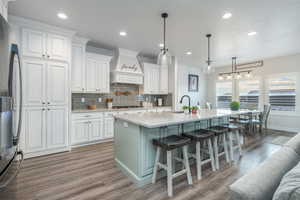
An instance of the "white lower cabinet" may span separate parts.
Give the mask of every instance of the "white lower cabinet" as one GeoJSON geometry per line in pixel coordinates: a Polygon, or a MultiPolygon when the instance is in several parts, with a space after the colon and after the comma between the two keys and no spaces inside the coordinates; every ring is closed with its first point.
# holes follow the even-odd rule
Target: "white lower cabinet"
{"type": "Polygon", "coordinates": [[[112,117],[108,117],[104,119],[105,123],[104,123],[105,125],[104,138],[113,138],[114,136],[114,118],[112,117]]]}
{"type": "Polygon", "coordinates": [[[42,152],[49,151],[56,149],[66,148],[68,144],[67,139],[67,109],[64,107],[30,107],[24,109],[23,135],[25,138],[25,154],[38,153],[42,154],[42,152]]]}
{"type": "Polygon", "coordinates": [[[37,107],[39,108],[33,108],[27,109],[27,107],[24,111],[24,126],[25,146],[25,153],[30,153],[44,150],[46,147],[46,136],[45,131],[46,127],[45,122],[45,112],[44,108],[43,108],[37,107]]]}
{"type": "Polygon", "coordinates": [[[95,142],[99,140],[104,139],[104,121],[103,114],[101,113],[99,114],[73,114],[72,127],[72,145],[80,144],[89,143],[95,142]]]}

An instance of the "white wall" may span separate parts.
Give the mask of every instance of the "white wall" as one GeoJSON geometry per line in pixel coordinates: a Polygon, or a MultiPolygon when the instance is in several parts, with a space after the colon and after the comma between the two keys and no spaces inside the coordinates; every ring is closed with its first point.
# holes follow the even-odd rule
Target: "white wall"
{"type": "Polygon", "coordinates": [[[176,82],[177,90],[177,98],[175,106],[176,110],[181,110],[182,106],[184,105],[188,105],[188,101],[186,98],[183,102],[183,104],[178,103],[183,95],[189,95],[191,98],[191,106],[196,106],[199,101],[201,107],[205,106],[206,98],[206,88],[207,90],[206,81],[207,83],[206,76],[202,73],[201,72],[201,68],[193,67],[178,63],[177,78],[177,84],[176,82]],[[197,92],[189,92],[188,89],[188,75],[190,74],[199,75],[199,91],[197,92]]]}
{"type": "MultiPolygon", "coordinates": [[[[282,57],[278,57],[264,60],[264,66],[254,71],[254,77],[258,77],[261,82],[261,105],[268,103],[266,98],[263,98],[266,93],[266,87],[264,83],[267,78],[274,75],[279,74],[289,73],[293,74],[297,76],[296,102],[296,112],[274,112],[276,111],[271,112],[269,123],[269,127],[275,129],[289,131],[300,132],[300,54],[295,55],[286,56],[282,57]]],[[[216,69],[216,73],[208,77],[208,86],[209,90],[207,91],[207,95],[208,101],[212,102],[215,106],[216,102],[215,89],[215,84],[217,80],[217,76],[218,72],[228,72],[232,69],[229,66],[225,67],[221,67],[216,69]]],[[[237,91],[233,91],[233,93],[237,93],[237,91]]]]}

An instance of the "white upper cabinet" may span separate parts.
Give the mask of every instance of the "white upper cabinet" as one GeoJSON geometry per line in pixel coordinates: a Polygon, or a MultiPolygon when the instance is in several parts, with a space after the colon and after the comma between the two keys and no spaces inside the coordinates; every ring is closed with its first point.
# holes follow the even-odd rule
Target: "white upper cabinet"
{"type": "Polygon", "coordinates": [[[168,94],[168,67],[160,67],[159,65],[147,63],[144,63],[144,94],[168,94]]]}
{"type": "Polygon", "coordinates": [[[28,29],[23,29],[22,34],[22,43],[23,55],[26,56],[34,57],[43,58],[46,56],[46,35],[44,32],[28,29]]]}
{"type": "Polygon", "coordinates": [[[72,69],[71,67],[72,73],[72,92],[84,92],[85,88],[85,46],[80,44],[72,44],[72,69]]]}
{"type": "Polygon", "coordinates": [[[60,61],[68,61],[69,55],[69,43],[70,43],[68,38],[64,36],[60,35],[47,33],[42,31],[24,28],[22,31],[22,45],[23,55],[25,56],[41,58],[60,61]]]}
{"type": "Polygon", "coordinates": [[[48,107],[47,110],[47,146],[49,149],[53,148],[57,148],[66,147],[67,145],[67,133],[66,135],[67,129],[67,109],[64,107],[48,107]]]}
{"type": "Polygon", "coordinates": [[[62,36],[54,34],[48,34],[47,41],[47,58],[49,59],[56,60],[67,61],[69,57],[69,41],[67,37],[62,36]]]}
{"type": "Polygon", "coordinates": [[[23,86],[24,93],[23,91],[24,97],[24,105],[27,106],[33,106],[31,105],[40,106],[46,104],[46,92],[45,88],[46,70],[46,63],[42,61],[36,60],[24,60],[23,63],[23,70],[24,76],[23,74],[24,88],[23,86]]]}
{"type": "Polygon", "coordinates": [[[168,76],[168,67],[161,67],[160,70],[160,93],[167,94],[168,94],[169,89],[168,84],[169,81],[168,76]]]}
{"type": "Polygon", "coordinates": [[[24,74],[23,78],[24,82],[24,106],[34,106],[55,105],[59,106],[63,105],[67,105],[68,89],[67,75],[67,71],[68,65],[65,63],[51,62],[47,62],[42,60],[30,59],[26,59],[23,63],[23,68],[24,74]]]}
{"type": "Polygon", "coordinates": [[[68,90],[67,73],[67,69],[68,65],[64,63],[52,62],[48,62],[47,69],[47,104],[50,105],[65,105],[67,104],[68,90]]]}
{"type": "Polygon", "coordinates": [[[86,62],[86,87],[85,91],[87,92],[98,93],[109,93],[110,89],[110,78],[109,80],[110,72],[110,66],[109,64],[111,57],[100,55],[99,54],[87,53],[86,62]]]}

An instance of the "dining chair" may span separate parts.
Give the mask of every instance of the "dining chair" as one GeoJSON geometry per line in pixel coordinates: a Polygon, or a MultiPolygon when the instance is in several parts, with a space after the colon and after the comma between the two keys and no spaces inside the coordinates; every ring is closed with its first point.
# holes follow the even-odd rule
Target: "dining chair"
{"type": "Polygon", "coordinates": [[[206,102],[206,106],[208,110],[212,110],[212,104],[210,102],[206,102]]]}

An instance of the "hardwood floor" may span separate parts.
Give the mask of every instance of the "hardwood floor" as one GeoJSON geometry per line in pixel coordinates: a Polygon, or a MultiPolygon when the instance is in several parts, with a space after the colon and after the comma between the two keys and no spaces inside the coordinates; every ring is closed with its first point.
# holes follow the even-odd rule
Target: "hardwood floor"
{"type": "MultiPolygon", "coordinates": [[[[22,168],[16,180],[6,189],[0,192],[0,200],[56,200],[60,199],[69,200],[130,200],[154,200],[171,199],[167,197],[166,179],[159,180],[156,184],[147,185],[141,188],[137,188],[115,165],[113,157],[113,143],[104,143],[95,145],[77,148],[69,152],[57,154],[25,160],[22,168]]],[[[193,179],[194,185],[188,186],[185,176],[179,177],[174,182],[174,199],[183,200],[195,200],[199,199],[212,200],[229,199],[228,186],[248,171],[261,163],[274,152],[281,148],[281,146],[270,144],[269,142],[280,134],[286,135],[280,132],[275,135],[273,133],[261,138],[248,138],[244,150],[244,155],[240,159],[235,155],[238,161],[231,165],[231,166],[222,162],[220,171],[213,173],[210,168],[205,169],[203,178],[200,182],[196,180],[195,171],[195,166],[192,166],[193,179]]]]}

